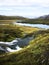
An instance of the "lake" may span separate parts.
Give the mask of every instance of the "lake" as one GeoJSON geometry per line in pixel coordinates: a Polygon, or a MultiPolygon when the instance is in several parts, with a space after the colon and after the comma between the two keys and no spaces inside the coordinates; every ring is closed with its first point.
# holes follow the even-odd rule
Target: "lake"
{"type": "Polygon", "coordinates": [[[32,24],[20,23],[16,23],[16,22],[13,24],[18,25],[25,26],[34,27],[46,29],[49,29],[49,25],[41,24],[32,24]]]}

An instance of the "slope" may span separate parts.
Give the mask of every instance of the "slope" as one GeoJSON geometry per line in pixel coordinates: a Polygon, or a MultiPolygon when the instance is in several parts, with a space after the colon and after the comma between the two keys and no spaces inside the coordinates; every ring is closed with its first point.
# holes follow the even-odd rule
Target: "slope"
{"type": "Polygon", "coordinates": [[[18,52],[5,54],[0,56],[0,64],[3,65],[49,65],[49,30],[44,30],[36,32],[34,40],[33,39],[30,43],[30,45],[29,45],[20,51],[18,52]]]}

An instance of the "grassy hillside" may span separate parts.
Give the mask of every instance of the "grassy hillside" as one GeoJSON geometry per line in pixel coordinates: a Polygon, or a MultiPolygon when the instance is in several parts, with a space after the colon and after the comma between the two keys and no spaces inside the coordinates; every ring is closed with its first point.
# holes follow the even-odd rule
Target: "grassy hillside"
{"type": "Polygon", "coordinates": [[[3,65],[49,65],[49,30],[40,30],[42,31],[37,31],[34,36],[35,36],[34,40],[31,41],[29,45],[20,51],[19,52],[4,54],[6,55],[0,55],[0,64],[3,65]]]}
{"type": "Polygon", "coordinates": [[[26,23],[33,24],[45,24],[49,25],[49,19],[43,19],[40,18],[36,19],[15,19],[11,20],[13,19],[9,20],[11,19],[7,20],[0,20],[0,24],[4,24],[2,23],[7,24],[12,24],[12,23],[17,21],[18,20],[22,20],[22,23],[26,23]]]}
{"type": "Polygon", "coordinates": [[[49,19],[45,19],[37,18],[38,19],[34,18],[36,19],[29,19],[21,22],[24,23],[35,24],[45,24],[49,25],[49,19]]]}
{"type": "Polygon", "coordinates": [[[0,24],[11,24],[17,20],[0,20],[0,24]]]}
{"type": "Polygon", "coordinates": [[[0,41],[11,41],[15,39],[16,38],[21,38],[19,37],[23,38],[25,35],[38,30],[40,29],[36,28],[26,27],[22,26],[24,27],[20,26],[16,25],[18,26],[11,24],[7,24],[9,25],[0,25],[0,41]]]}
{"type": "Polygon", "coordinates": [[[19,30],[21,29],[13,25],[0,25],[0,41],[11,41],[15,39],[16,38],[23,37],[23,31],[21,30],[19,30]]]}
{"type": "Polygon", "coordinates": [[[27,19],[21,16],[8,16],[0,15],[0,20],[12,20],[23,19],[21,20],[25,19],[27,19]]]}

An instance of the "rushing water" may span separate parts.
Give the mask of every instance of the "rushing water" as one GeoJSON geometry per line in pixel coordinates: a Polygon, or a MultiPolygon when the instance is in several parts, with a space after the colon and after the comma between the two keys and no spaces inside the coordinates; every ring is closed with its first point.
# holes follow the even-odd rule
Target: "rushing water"
{"type": "Polygon", "coordinates": [[[14,40],[10,42],[0,42],[0,50],[2,50],[6,52],[13,52],[18,51],[22,49],[21,47],[27,46],[29,43],[33,38],[34,37],[26,37],[28,38],[20,39],[22,38],[17,38],[14,40]],[[2,46],[3,46],[3,47],[2,48],[2,46]]]}
{"type": "Polygon", "coordinates": [[[49,29],[49,25],[41,24],[32,24],[20,23],[13,23],[16,25],[26,26],[35,27],[40,28],[49,29]]]}

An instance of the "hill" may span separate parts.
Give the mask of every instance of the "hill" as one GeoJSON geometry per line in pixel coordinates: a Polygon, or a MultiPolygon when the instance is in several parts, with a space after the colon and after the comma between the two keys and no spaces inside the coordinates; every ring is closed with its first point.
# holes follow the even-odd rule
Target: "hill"
{"type": "Polygon", "coordinates": [[[22,26],[10,24],[8,25],[0,25],[0,41],[2,41],[7,42],[8,40],[8,42],[14,40],[16,38],[23,38],[24,36],[25,35],[34,31],[40,30],[37,28],[35,28],[22,26]]]}
{"type": "Polygon", "coordinates": [[[22,22],[22,23],[29,23],[29,24],[46,24],[49,25],[49,15],[44,15],[44,16],[41,16],[37,18],[33,18],[34,19],[26,18],[21,16],[2,16],[2,15],[0,15],[0,23],[4,23],[5,22],[5,23],[11,23],[11,22],[15,22],[16,20],[20,20],[18,22],[22,22]],[[21,21],[20,21],[21,20],[21,21]]]}
{"type": "Polygon", "coordinates": [[[24,21],[22,21],[22,23],[26,23],[33,24],[45,24],[49,25],[49,15],[43,15],[45,16],[41,16],[37,18],[31,19],[27,19],[24,21]]]}
{"type": "Polygon", "coordinates": [[[20,16],[8,16],[0,15],[0,20],[14,20],[21,19],[19,20],[23,19],[22,20],[27,18],[20,16]]]}
{"type": "Polygon", "coordinates": [[[49,25],[49,19],[44,19],[39,18],[35,19],[29,19],[22,22],[20,23],[24,23],[35,24],[44,24],[49,25]]]}
{"type": "Polygon", "coordinates": [[[38,17],[41,19],[49,19],[49,15],[45,15],[43,16],[38,17]]]}
{"type": "MultiPolygon", "coordinates": [[[[21,51],[13,53],[9,53],[1,55],[0,56],[0,64],[3,65],[49,65],[49,30],[39,30],[41,31],[37,31],[34,36],[36,37],[30,42],[28,46],[22,49],[21,51]]],[[[29,33],[29,35],[30,35],[30,34],[29,33]]],[[[32,33],[32,35],[33,35],[33,34],[32,33]]]]}
{"type": "Polygon", "coordinates": [[[22,48],[23,47],[28,45],[28,42],[33,38],[29,37],[26,36],[28,35],[29,36],[29,34],[35,31],[39,30],[41,29],[29,27],[22,26],[10,24],[8,25],[0,25],[0,54],[5,53],[3,52],[7,53],[5,52],[10,52],[7,48],[7,47],[11,49],[12,50],[16,50],[17,48],[16,49],[17,45],[22,48]],[[26,38],[25,39],[25,37],[26,37],[26,38]]]}

